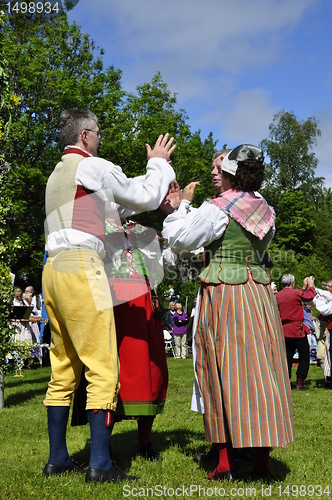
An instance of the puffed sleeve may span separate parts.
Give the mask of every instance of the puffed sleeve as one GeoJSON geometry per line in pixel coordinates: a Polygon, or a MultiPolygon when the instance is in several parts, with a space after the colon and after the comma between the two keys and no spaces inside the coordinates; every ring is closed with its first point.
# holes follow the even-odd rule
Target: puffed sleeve
{"type": "Polygon", "coordinates": [[[325,298],[317,298],[319,299],[314,299],[314,301],[313,302],[316,308],[323,316],[327,316],[332,314],[332,302],[326,302],[325,298]]]}
{"type": "Polygon", "coordinates": [[[170,247],[175,251],[179,253],[183,250],[192,251],[209,244],[222,236],[228,224],[229,220],[228,215],[226,214],[215,205],[207,202],[203,203],[198,209],[190,209],[187,201],[183,200],[180,205],[179,210],[167,216],[164,222],[162,234],[167,241],[170,247]]]}
{"type": "Polygon", "coordinates": [[[100,158],[91,157],[83,160],[79,163],[76,173],[75,180],[76,184],[81,185],[90,190],[96,192],[97,196],[106,202],[114,202],[119,205],[128,209],[127,213],[122,213],[121,216],[127,216],[134,213],[139,213],[157,209],[168,191],[169,184],[175,179],[175,174],[173,169],[165,159],[156,157],[149,160],[146,167],[146,174],[143,176],[129,178],[125,175],[120,167],[113,164],[113,163],[100,158]]]}

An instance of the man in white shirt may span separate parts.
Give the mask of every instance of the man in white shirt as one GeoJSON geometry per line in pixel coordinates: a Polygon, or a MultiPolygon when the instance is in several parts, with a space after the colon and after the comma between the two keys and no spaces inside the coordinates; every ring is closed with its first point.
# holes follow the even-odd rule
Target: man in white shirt
{"type": "Polygon", "coordinates": [[[331,349],[332,341],[331,343],[332,331],[332,279],[328,279],[326,286],[326,290],[315,288],[316,295],[312,302],[318,311],[319,313],[320,326],[322,335],[319,339],[318,345],[317,358],[321,357],[321,352],[324,348],[324,361],[322,365],[325,377],[325,388],[332,388],[331,365],[331,349]],[[323,333],[325,329],[326,324],[327,332],[324,346],[322,350],[323,333]]]}
{"type": "Polygon", "coordinates": [[[48,410],[48,425],[50,448],[49,460],[44,469],[44,475],[49,476],[67,471],[84,472],[69,456],[66,441],[66,430],[72,396],[79,384],[82,368],[85,364],[85,376],[88,383],[86,407],[91,435],[91,445],[89,469],[86,474],[86,481],[98,481],[133,480],[134,476],[128,476],[113,465],[110,459],[108,447],[113,424],[119,387],[118,357],[111,295],[102,260],[105,256],[105,202],[114,202],[121,206],[119,212],[124,218],[128,215],[158,208],[175,176],[174,172],[169,163],[171,154],[175,148],[168,134],[159,137],[153,149],[146,144],[148,160],[145,176],[128,179],[119,167],[108,161],[96,157],[101,141],[96,117],[89,110],[66,110],[61,114],[60,131],[60,140],[65,148],[65,153],[49,178],[46,188],[46,219],[45,224],[47,260],[43,274],[43,293],[52,335],[50,354],[52,373],[44,403],[48,410]]]}

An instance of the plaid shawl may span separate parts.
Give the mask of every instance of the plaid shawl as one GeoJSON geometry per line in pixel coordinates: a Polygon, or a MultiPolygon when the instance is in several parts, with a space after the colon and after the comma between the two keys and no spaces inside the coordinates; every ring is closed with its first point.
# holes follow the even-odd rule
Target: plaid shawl
{"type": "Polygon", "coordinates": [[[230,189],[226,191],[219,197],[210,201],[236,221],[246,230],[257,237],[262,240],[274,224],[275,216],[274,209],[268,205],[265,199],[257,197],[253,192],[245,192],[233,189],[230,189]]]}

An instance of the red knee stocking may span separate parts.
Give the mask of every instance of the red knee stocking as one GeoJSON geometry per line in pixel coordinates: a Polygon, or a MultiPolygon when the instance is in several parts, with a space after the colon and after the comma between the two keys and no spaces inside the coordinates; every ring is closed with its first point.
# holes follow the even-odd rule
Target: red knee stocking
{"type": "Polygon", "coordinates": [[[228,442],[229,443],[220,443],[216,444],[217,449],[219,454],[219,462],[217,467],[217,471],[220,472],[225,472],[231,470],[235,470],[236,468],[234,458],[234,453],[233,449],[232,444],[228,442]]]}
{"type": "Polygon", "coordinates": [[[148,444],[150,440],[151,431],[154,420],[154,417],[142,417],[138,418],[138,431],[139,445],[139,449],[148,444]]]}

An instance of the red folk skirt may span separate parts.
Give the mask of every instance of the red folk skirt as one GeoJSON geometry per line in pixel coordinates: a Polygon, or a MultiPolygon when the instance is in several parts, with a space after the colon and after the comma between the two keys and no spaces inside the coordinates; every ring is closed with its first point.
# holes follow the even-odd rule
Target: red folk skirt
{"type": "Polygon", "coordinates": [[[166,397],[168,382],[168,371],[165,350],[162,321],[154,315],[152,308],[150,290],[145,278],[137,277],[120,278],[109,278],[109,280],[113,301],[119,359],[120,363],[120,389],[116,414],[124,417],[154,416],[163,410],[166,397]]]}

